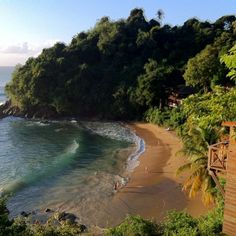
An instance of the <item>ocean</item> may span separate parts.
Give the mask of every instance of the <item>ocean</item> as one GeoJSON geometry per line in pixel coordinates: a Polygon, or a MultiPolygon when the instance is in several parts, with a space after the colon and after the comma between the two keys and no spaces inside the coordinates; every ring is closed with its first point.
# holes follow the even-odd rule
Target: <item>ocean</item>
{"type": "Polygon", "coordinates": [[[7,99],[4,93],[4,88],[7,82],[9,82],[11,78],[12,72],[13,72],[15,67],[10,66],[6,67],[8,66],[0,66],[0,104],[4,103],[7,99]]]}
{"type": "Polygon", "coordinates": [[[28,120],[20,118],[8,117],[0,120],[0,194],[11,194],[7,204],[11,216],[14,217],[18,215],[23,211],[29,212],[36,211],[40,212],[47,208],[75,213],[85,224],[98,224],[106,218],[112,225],[112,220],[111,213],[104,212],[108,207],[114,194],[113,185],[118,181],[124,184],[128,179],[129,174],[137,163],[137,158],[144,149],[144,145],[143,141],[127,128],[118,123],[113,122],[63,121],[51,121],[44,122],[37,120],[28,120]]]}
{"type": "Polygon", "coordinates": [[[1,132],[0,141],[0,190],[4,193],[9,193],[13,194],[10,198],[7,205],[13,217],[24,211],[28,212],[48,208],[56,210],[73,212],[81,217],[86,219],[86,223],[94,224],[93,218],[97,219],[105,206],[109,202],[113,195],[113,187],[116,181],[121,182],[125,180],[128,165],[127,160],[130,153],[134,151],[134,144],[137,137],[126,128],[117,123],[89,122],[73,122],[65,121],[45,123],[37,121],[8,117],[0,121],[0,128],[1,132]],[[92,210],[93,216],[90,215],[92,210]]]}
{"type": "Polygon", "coordinates": [[[4,87],[2,87],[4,86],[0,87],[0,105],[4,103],[7,99],[4,92],[4,87]]]}

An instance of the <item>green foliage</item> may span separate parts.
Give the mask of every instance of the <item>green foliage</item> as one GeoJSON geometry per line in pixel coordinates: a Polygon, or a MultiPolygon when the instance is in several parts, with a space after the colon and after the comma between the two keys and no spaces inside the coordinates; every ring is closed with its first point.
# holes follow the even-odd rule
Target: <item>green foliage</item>
{"type": "Polygon", "coordinates": [[[160,21],[163,14],[159,11],[157,19],[146,20],[142,9],[133,9],[127,19],[113,21],[106,17],[101,18],[92,29],[86,32],[82,32],[74,36],[70,44],[56,43],[53,47],[46,49],[36,58],[29,58],[25,64],[17,68],[13,75],[12,80],[6,87],[6,91],[13,104],[22,111],[32,116],[40,110],[51,111],[59,115],[77,115],[90,118],[91,117],[111,119],[140,119],[147,110],[152,107],[157,107],[161,109],[166,105],[168,96],[176,90],[177,86],[184,83],[183,76],[187,61],[199,53],[194,60],[200,63],[196,68],[200,66],[200,73],[208,73],[208,78],[204,77],[188,76],[188,81],[194,86],[199,84],[199,90],[203,86],[209,86],[209,80],[213,80],[217,84],[225,84],[219,80],[220,74],[225,73],[222,65],[217,62],[222,50],[226,52],[228,48],[232,46],[235,36],[233,28],[233,16],[228,16],[220,19],[215,23],[203,22],[193,19],[186,21],[183,26],[160,25],[160,21]],[[207,82],[199,83],[200,79],[207,82]],[[207,63],[198,60],[199,57],[207,63]]]}
{"type": "Polygon", "coordinates": [[[180,168],[179,172],[185,171],[187,170],[189,174],[184,185],[184,189],[189,190],[189,197],[194,197],[197,191],[202,191],[202,198],[204,203],[208,204],[214,201],[215,195],[212,191],[214,186],[214,182],[209,174],[207,169],[208,151],[208,146],[218,142],[224,133],[225,130],[221,127],[221,123],[228,120],[232,121],[236,120],[236,92],[235,88],[228,90],[217,86],[213,92],[200,95],[198,94],[190,96],[182,102],[182,112],[186,119],[185,123],[181,125],[181,130],[180,134],[183,141],[183,146],[182,153],[188,157],[188,163],[180,168]]]}
{"type": "Polygon", "coordinates": [[[220,67],[221,66],[218,57],[218,50],[214,47],[210,45],[206,45],[208,46],[193,58],[189,60],[187,64],[187,68],[184,74],[184,79],[186,80],[186,84],[200,89],[204,89],[205,92],[210,90],[211,82],[217,74],[219,66],[220,67]]]}
{"type": "Polygon", "coordinates": [[[161,126],[170,127],[174,129],[178,132],[178,130],[181,130],[181,125],[183,125],[186,120],[185,114],[184,114],[182,110],[182,106],[171,109],[164,107],[163,109],[159,109],[155,107],[148,109],[145,114],[144,117],[147,122],[153,123],[161,126]]]}
{"type": "Polygon", "coordinates": [[[216,87],[214,91],[210,93],[208,93],[201,95],[198,94],[189,96],[188,98],[183,101],[182,107],[182,111],[185,116],[188,117],[185,125],[187,131],[191,127],[196,125],[201,128],[205,129],[210,126],[213,127],[220,127],[221,123],[226,120],[230,120],[232,121],[236,120],[236,89],[234,88],[228,90],[224,88],[220,87],[216,87]]]}
{"type": "MultiPolygon", "coordinates": [[[[143,219],[139,216],[129,216],[119,225],[113,228],[108,229],[105,231],[105,235],[124,236],[157,236],[161,235],[166,236],[189,235],[204,236],[213,235],[211,236],[221,235],[223,216],[223,208],[224,204],[221,196],[216,190],[218,198],[217,203],[217,207],[209,212],[208,214],[199,218],[195,218],[184,212],[170,211],[163,222],[158,224],[152,221],[143,219]]],[[[59,222],[54,216],[48,220],[46,224],[32,223],[24,218],[17,218],[11,221],[8,218],[8,212],[5,205],[6,199],[0,198],[0,236],[67,236],[82,235],[84,229],[81,225],[67,221],[63,221],[59,222]]]]}
{"type": "Polygon", "coordinates": [[[132,99],[138,104],[142,106],[147,108],[155,106],[155,105],[159,105],[159,107],[161,107],[163,102],[166,97],[165,88],[166,82],[169,78],[173,70],[174,69],[170,66],[164,65],[165,64],[158,65],[157,61],[150,59],[149,58],[148,64],[147,62],[144,66],[145,73],[139,76],[138,79],[138,83],[136,88],[135,93],[132,99]]]}
{"type": "Polygon", "coordinates": [[[113,228],[107,229],[106,235],[121,236],[146,236],[144,235],[152,236],[150,235],[156,236],[160,235],[165,236],[202,236],[211,236],[224,235],[220,232],[222,231],[223,215],[223,201],[221,196],[217,193],[218,197],[217,206],[216,208],[212,210],[207,214],[198,218],[194,218],[190,215],[183,211],[182,212],[172,211],[168,213],[163,222],[158,224],[147,220],[145,220],[138,216],[129,216],[119,225],[113,228]]]}
{"type": "Polygon", "coordinates": [[[167,216],[163,224],[163,234],[161,235],[170,236],[178,236],[176,235],[187,236],[189,235],[194,236],[199,235],[198,233],[197,222],[198,224],[197,219],[195,219],[191,216],[188,214],[184,212],[180,212],[172,211],[167,216]]]}
{"type": "Polygon", "coordinates": [[[52,224],[48,223],[44,225],[45,224],[28,224],[30,235],[39,236],[70,236],[81,235],[82,231],[79,225],[75,224],[70,224],[66,222],[63,224],[59,224],[59,225],[56,223],[52,224]]]}
{"type": "Polygon", "coordinates": [[[142,219],[140,216],[128,216],[119,226],[112,228],[108,230],[106,235],[109,236],[113,236],[111,235],[118,236],[155,236],[162,235],[158,232],[160,232],[159,226],[151,221],[142,219]]]}
{"type": "Polygon", "coordinates": [[[220,87],[215,87],[213,91],[203,94],[198,94],[192,95],[182,101],[182,105],[173,109],[165,109],[151,108],[144,114],[147,121],[160,125],[176,129],[178,135],[182,138],[183,143],[183,147],[179,155],[188,157],[188,162],[178,169],[177,173],[187,172],[187,177],[185,182],[183,188],[188,191],[190,197],[194,197],[198,191],[202,191],[202,199],[205,204],[209,204],[215,201],[215,194],[213,190],[215,184],[208,172],[207,168],[208,154],[208,146],[218,142],[223,134],[224,136],[225,129],[221,127],[221,123],[228,120],[232,121],[236,121],[236,88],[227,89],[220,87]]]}
{"type": "MultiPolygon", "coordinates": [[[[213,235],[211,236],[224,235],[221,233],[222,229],[223,222],[224,204],[224,200],[221,194],[217,188],[214,188],[215,194],[217,196],[216,201],[216,208],[213,209],[206,214],[198,218],[198,226],[200,234],[200,235],[204,236],[213,235]]],[[[223,187],[225,184],[225,180],[221,179],[220,180],[220,181],[223,187]]]]}
{"type": "Polygon", "coordinates": [[[8,213],[7,209],[5,205],[6,199],[2,198],[0,200],[0,235],[9,234],[11,225],[12,225],[12,223],[8,218],[8,213]]]}
{"type": "Polygon", "coordinates": [[[47,224],[43,224],[35,223],[36,224],[30,223],[27,219],[20,217],[16,218],[12,220],[9,220],[9,213],[6,207],[6,198],[0,198],[0,236],[70,236],[81,235],[81,234],[84,230],[82,226],[76,223],[71,223],[68,221],[63,221],[61,222],[53,220],[53,218],[48,220],[47,224]]]}
{"type": "Polygon", "coordinates": [[[230,71],[227,75],[227,76],[236,81],[236,45],[234,45],[230,50],[228,54],[222,56],[221,58],[221,62],[224,62],[230,71]]]}
{"type": "Polygon", "coordinates": [[[146,113],[145,114],[145,120],[148,122],[163,126],[168,126],[169,123],[170,125],[170,116],[171,110],[170,110],[167,108],[163,109],[159,109],[155,107],[148,109],[146,113]]]}

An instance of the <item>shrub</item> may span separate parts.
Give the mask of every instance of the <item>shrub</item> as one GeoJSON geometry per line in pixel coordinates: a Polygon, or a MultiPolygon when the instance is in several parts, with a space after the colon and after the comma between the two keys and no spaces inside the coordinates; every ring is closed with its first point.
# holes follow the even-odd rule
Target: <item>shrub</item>
{"type": "Polygon", "coordinates": [[[156,236],[161,235],[160,232],[160,227],[156,224],[151,221],[143,219],[139,216],[128,216],[121,224],[116,227],[112,228],[108,230],[106,235],[109,236],[156,236]]]}
{"type": "Polygon", "coordinates": [[[185,212],[183,212],[171,211],[173,212],[169,212],[169,213],[165,219],[165,220],[162,226],[163,230],[163,234],[161,235],[170,236],[180,235],[183,236],[189,236],[189,235],[193,236],[198,235],[198,229],[197,227],[198,221],[191,216],[185,212]]]}

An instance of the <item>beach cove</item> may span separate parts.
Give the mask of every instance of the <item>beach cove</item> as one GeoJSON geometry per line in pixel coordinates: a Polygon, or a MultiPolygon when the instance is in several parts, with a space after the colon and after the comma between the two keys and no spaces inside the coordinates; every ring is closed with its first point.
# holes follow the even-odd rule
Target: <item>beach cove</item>
{"type": "Polygon", "coordinates": [[[200,195],[193,199],[189,199],[187,195],[182,190],[182,184],[184,181],[184,177],[176,176],[176,169],[185,162],[187,158],[177,157],[176,154],[181,148],[181,141],[174,132],[166,130],[153,124],[143,123],[131,123],[127,126],[135,132],[138,136],[144,140],[145,144],[145,152],[140,156],[138,165],[131,174],[130,180],[126,186],[118,191],[109,205],[109,208],[104,210],[108,213],[110,210],[110,218],[107,218],[107,225],[110,225],[110,219],[113,221],[112,225],[118,224],[127,214],[134,215],[139,215],[145,218],[161,221],[169,210],[185,210],[193,216],[199,216],[209,211],[209,208],[205,207],[201,201],[200,195]]]}

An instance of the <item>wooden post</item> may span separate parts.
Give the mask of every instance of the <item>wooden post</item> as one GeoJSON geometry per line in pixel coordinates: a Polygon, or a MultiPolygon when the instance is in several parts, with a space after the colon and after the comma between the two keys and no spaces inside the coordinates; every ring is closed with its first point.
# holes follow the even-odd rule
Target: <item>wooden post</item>
{"type": "Polygon", "coordinates": [[[227,174],[226,178],[225,195],[224,219],[223,224],[223,233],[224,233],[230,236],[236,236],[236,131],[235,133],[236,126],[236,122],[225,122],[221,125],[225,126],[230,127],[230,132],[229,153],[229,157],[227,163],[227,174]]]}

